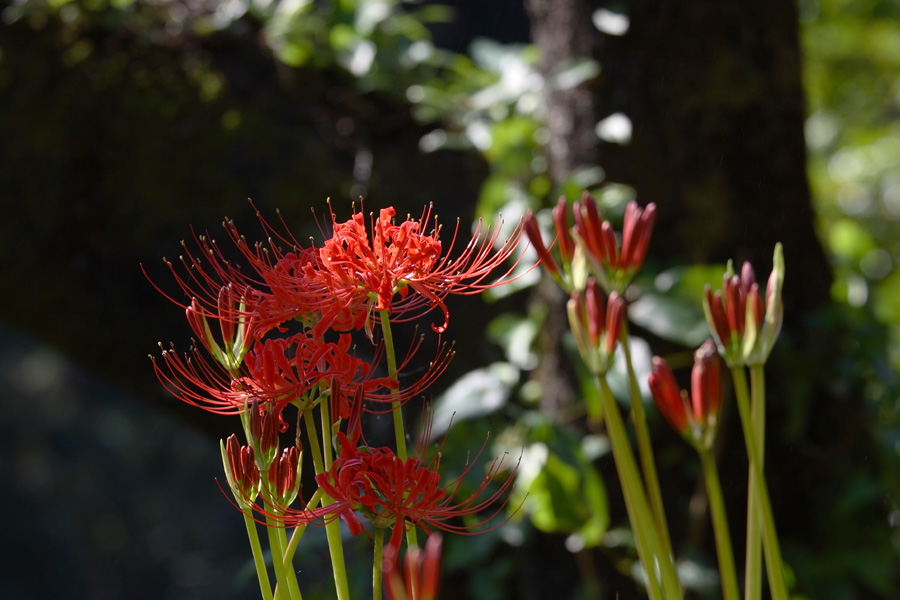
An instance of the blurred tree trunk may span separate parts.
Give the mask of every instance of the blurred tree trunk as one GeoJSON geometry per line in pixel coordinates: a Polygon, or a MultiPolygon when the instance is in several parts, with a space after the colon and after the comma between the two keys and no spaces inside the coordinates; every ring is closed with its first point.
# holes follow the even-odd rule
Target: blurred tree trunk
{"type": "MultiPolygon", "coordinates": [[[[555,184],[559,184],[579,168],[597,164],[597,139],[594,133],[595,121],[593,92],[588,83],[570,88],[548,90],[548,127],[550,135],[548,145],[549,172],[555,184]]],[[[526,0],[525,5],[530,18],[532,39],[541,51],[541,70],[546,80],[573,61],[592,57],[591,47],[594,32],[591,22],[591,6],[587,0],[526,0]]],[[[552,280],[545,276],[533,299],[548,306],[549,310],[538,341],[540,361],[533,378],[541,384],[541,407],[548,415],[555,415],[572,402],[572,387],[560,341],[568,326],[563,304],[566,299],[552,280]]]]}
{"type": "MultiPolygon", "coordinates": [[[[580,167],[600,165],[610,180],[634,186],[641,204],[656,202],[661,208],[650,253],[665,254],[667,262],[715,262],[751,260],[763,278],[771,265],[772,250],[777,240],[783,242],[789,271],[785,292],[788,314],[797,316],[829,300],[830,270],[816,235],[806,171],[804,115],[796,6],[775,0],[665,2],[633,0],[615,5],[628,17],[629,29],[622,35],[605,34],[593,26],[592,14],[607,3],[585,0],[526,0],[533,40],[542,52],[541,69],[546,77],[578,59],[591,57],[599,61],[603,73],[596,81],[565,90],[548,90],[549,165],[552,179],[559,184],[580,167]],[[595,123],[613,113],[624,113],[632,122],[632,140],[625,144],[601,142],[595,135],[595,123]]],[[[552,412],[565,404],[571,386],[565,382],[559,354],[549,350],[567,326],[564,316],[550,317],[541,342],[544,360],[536,375],[544,386],[544,407],[552,412]]],[[[542,301],[553,302],[550,291],[539,291],[542,301]]]]}
{"type": "Polygon", "coordinates": [[[799,315],[829,299],[830,270],[816,235],[807,177],[804,132],[805,109],[802,87],[797,11],[794,3],[775,0],[698,0],[662,3],[651,0],[630,0],[624,4],[631,25],[622,37],[597,33],[597,57],[603,70],[596,99],[599,118],[621,111],[632,120],[633,134],[629,145],[601,144],[598,160],[610,179],[635,186],[640,203],[656,202],[661,208],[651,251],[692,262],[752,261],[762,275],[768,273],[774,243],[783,241],[789,273],[786,283],[787,314],[799,315]]]}

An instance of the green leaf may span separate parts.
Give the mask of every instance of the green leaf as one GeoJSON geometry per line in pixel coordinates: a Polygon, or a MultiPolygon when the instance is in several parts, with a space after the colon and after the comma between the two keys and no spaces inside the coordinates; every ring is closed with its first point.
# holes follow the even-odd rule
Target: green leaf
{"type": "Polygon", "coordinates": [[[505,406],[509,398],[512,386],[519,381],[519,369],[510,363],[498,362],[486,367],[469,372],[449,387],[434,403],[434,418],[432,432],[432,438],[441,437],[449,428],[451,423],[487,415],[505,406]]]}

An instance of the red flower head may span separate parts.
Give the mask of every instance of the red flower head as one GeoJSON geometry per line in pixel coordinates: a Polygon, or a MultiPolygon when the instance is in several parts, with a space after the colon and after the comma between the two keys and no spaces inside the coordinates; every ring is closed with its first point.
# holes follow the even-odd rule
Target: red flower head
{"type": "Polygon", "coordinates": [[[633,201],[626,204],[621,237],[621,247],[617,248],[616,237],[609,221],[602,221],[594,199],[586,192],[580,201],[573,204],[574,221],[573,236],[583,249],[594,274],[603,288],[609,293],[615,291],[622,294],[644,263],[656,216],[656,206],[652,202],[642,209],[633,201]]]}
{"type": "MultiPolygon", "coordinates": [[[[354,212],[350,220],[340,224],[332,212],[333,233],[319,251],[319,262],[328,286],[336,298],[354,298],[366,304],[355,307],[366,312],[386,310],[393,315],[412,319],[437,307],[444,313],[444,324],[432,327],[439,332],[444,331],[450,318],[443,300],[447,295],[479,293],[508,280],[515,265],[503,272],[497,281],[485,282],[512,254],[520,242],[523,231],[521,221],[506,241],[499,245],[500,227],[486,226],[480,221],[472,237],[460,255],[450,259],[450,252],[457,241],[458,225],[448,246],[444,248],[439,238],[441,228],[436,222],[430,233],[425,233],[432,215],[429,205],[418,220],[408,218],[398,226],[394,221],[394,208],[381,209],[378,219],[367,228],[362,212],[354,212]]],[[[366,328],[371,327],[366,316],[366,328]]]]}
{"type": "MultiPolygon", "coordinates": [[[[349,525],[352,533],[359,533],[362,529],[354,511],[360,512],[376,526],[382,528],[393,526],[393,534],[389,546],[394,552],[398,551],[403,534],[408,526],[421,527],[430,532],[436,529],[466,534],[475,534],[471,530],[490,521],[504,508],[507,500],[505,496],[515,477],[509,477],[495,492],[481,497],[502,466],[502,460],[494,461],[479,486],[468,496],[462,499],[456,497],[464,478],[472,468],[472,464],[467,465],[459,478],[442,486],[439,469],[440,448],[428,464],[422,459],[428,427],[426,426],[415,453],[404,461],[400,460],[389,447],[378,448],[358,447],[343,434],[338,434],[341,451],[330,470],[317,476],[316,481],[325,493],[336,501],[328,507],[332,514],[340,515],[349,525]],[[478,513],[491,508],[493,513],[475,525],[465,525],[452,522],[461,517],[478,513]]],[[[291,514],[286,514],[285,521],[290,524],[291,514]]]]}
{"type": "Polygon", "coordinates": [[[589,277],[584,293],[573,291],[567,305],[567,310],[570,328],[575,339],[576,345],[586,365],[593,374],[605,374],[611,365],[622,323],[625,317],[625,301],[618,293],[612,292],[606,302],[594,279],[589,277]]]}
{"type": "Polygon", "coordinates": [[[780,242],[775,248],[772,271],[767,284],[765,306],[750,262],[744,262],[740,276],[736,275],[730,260],[723,276],[723,289],[713,293],[709,285],[705,286],[704,311],[719,352],[730,367],[745,365],[764,364],[779,334],[783,318],[783,306],[781,296],[785,266],[780,242]]]}
{"type": "Polygon", "coordinates": [[[595,200],[585,191],[580,201],[573,202],[572,211],[574,225],[570,226],[566,199],[561,197],[552,212],[560,263],[556,262],[544,244],[534,214],[529,211],[525,218],[525,230],[537,252],[542,263],[564,289],[569,292],[582,289],[587,276],[587,266],[607,293],[615,292],[622,294],[641,267],[645,259],[656,215],[656,206],[652,203],[642,209],[633,201],[626,206],[620,249],[617,243],[616,235],[610,222],[602,219],[595,200]]]}
{"type": "MultiPolygon", "coordinates": [[[[234,374],[209,361],[195,348],[186,356],[171,350],[163,351],[161,364],[152,359],[157,376],[169,392],[182,401],[216,414],[245,414],[254,402],[279,421],[282,431],[286,426],[281,417],[283,409],[290,403],[303,410],[313,407],[322,396],[337,391],[332,400],[338,412],[332,418],[346,418],[354,409],[351,403],[368,404],[366,411],[374,413],[389,412],[393,403],[403,403],[421,394],[446,368],[453,355],[452,345],[441,345],[426,371],[399,390],[399,381],[386,377],[377,377],[372,365],[381,361],[383,349],[379,346],[370,361],[355,356],[350,334],[341,334],[336,342],[327,342],[308,331],[285,338],[274,338],[258,341],[244,357],[238,373],[234,374]]],[[[421,336],[411,346],[397,366],[402,373],[423,344],[421,336]]]]}
{"type": "Polygon", "coordinates": [[[708,340],[696,351],[691,380],[691,394],[689,399],[687,392],[680,389],[671,370],[662,358],[654,356],[652,372],[648,381],[655,402],[660,412],[683,437],[699,448],[709,448],[714,440],[721,403],[721,366],[713,340],[708,340]]]}

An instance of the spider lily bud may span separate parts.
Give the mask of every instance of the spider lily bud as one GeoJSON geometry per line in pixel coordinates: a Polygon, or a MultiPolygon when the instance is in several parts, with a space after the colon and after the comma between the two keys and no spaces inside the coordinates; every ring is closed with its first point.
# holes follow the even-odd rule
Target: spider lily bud
{"type": "Polygon", "coordinates": [[[570,327],[580,353],[588,368],[593,374],[604,375],[611,365],[625,310],[625,303],[623,298],[614,292],[609,296],[608,301],[604,302],[603,295],[594,278],[589,278],[584,293],[573,292],[567,304],[567,310],[570,327]]]}
{"type": "Polygon", "coordinates": [[[268,487],[270,498],[277,508],[286,508],[297,498],[299,490],[300,474],[302,464],[300,459],[302,454],[295,445],[283,450],[281,456],[272,461],[267,473],[268,487]]]}
{"type": "Polygon", "coordinates": [[[538,223],[533,211],[528,210],[524,218],[524,228],[525,232],[538,255],[539,261],[550,274],[559,280],[560,275],[560,271],[556,262],[545,246],[543,240],[538,223]]]}
{"type": "Polygon", "coordinates": [[[781,244],[775,246],[772,272],[767,287],[765,309],[752,267],[748,262],[743,265],[740,276],[736,275],[730,262],[723,277],[723,289],[712,293],[710,286],[706,286],[704,294],[704,311],[719,352],[730,367],[764,364],[779,334],[783,318],[783,305],[781,297],[784,275],[784,263],[781,244]]]}
{"type": "Polygon", "coordinates": [[[269,408],[261,409],[255,399],[242,416],[244,424],[245,434],[256,455],[257,465],[261,472],[265,472],[276,458],[279,447],[278,440],[279,423],[278,415],[269,408]]]}
{"type": "Polygon", "coordinates": [[[652,371],[648,381],[654,400],[660,412],[679,434],[699,449],[709,449],[714,441],[721,404],[721,367],[713,340],[708,340],[695,352],[694,363],[691,375],[691,393],[689,397],[687,392],[680,389],[667,363],[661,357],[654,357],[652,363],[652,371]]]}
{"type": "Polygon", "coordinates": [[[553,219],[558,238],[560,258],[564,265],[571,262],[574,252],[574,243],[569,230],[568,211],[568,205],[565,197],[560,197],[556,206],[552,211],[553,219]]]}
{"type": "Polygon", "coordinates": [[[260,475],[255,463],[253,449],[249,446],[241,446],[238,441],[236,435],[232,434],[225,442],[220,443],[224,469],[229,486],[237,503],[244,509],[248,509],[254,502],[260,488],[260,475]]]}
{"type": "Polygon", "coordinates": [[[609,221],[602,221],[595,201],[589,194],[584,193],[580,202],[576,202],[573,206],[575,225],[573,233],[578,249],[584,253],[591,271],[603,288],[609,293],[613,291],[623,293],[642,266],[645,259],[656,216],[656,207],[653,202],[643,209],[634,202],[629,202],[625,211],[621,241],[621,248],[617,247],[616,235],[609,221]]]}
{"type": "Polygon", "coordinates": [[[758,284],[753,284],[754,289],[750,296],[751,301],[747,305],[745,334],[743,348],[744,360],[747,365],[759,365],[765,363],[781,330],[783,319],[783,309],[782,292],[785,270],[782,246],[779,242],[775,247],[773,259],[773,269],[768,280],[767,286],[764,312],[758,284]]]}
{"type": "Polygon", "coordinates": [[[232,376],[236,375],[244,356],[249,350],[253,342],[252,325],[244,314],[245,306],[244,297],[237,301],[233,284],[229,284],[220,288],[217,299],[217,316],[210,315],[219,322],[222,339],[221,347],[213,335],[207,319],[207,314],[195,297],[185,312],[189,324],[207,350],[232,376]]]}

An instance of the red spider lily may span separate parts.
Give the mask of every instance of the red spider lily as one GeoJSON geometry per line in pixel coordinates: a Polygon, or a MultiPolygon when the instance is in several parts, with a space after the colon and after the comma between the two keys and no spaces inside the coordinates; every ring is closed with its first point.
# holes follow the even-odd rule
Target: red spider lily
{"type": "Polygon", "coordinates": [[[371,329],[371,311],[385,310],[404,319],[413,319],[438,307],[444,315],[444,324],[432,327],[439,332],[444,331],[449,321],[449,313],[443,301],[446,295],[479,293],[509,280],[521,257],[495,280],[487,281],[513,253],[521,241],[523,226],[519,223],[505,242],[500,243],[500,228],[479,222],[471,238],[459,255],[451,259],[450,254],[457,241],[458,224],[448,245],[440,240],[437,218],[431,233],[424,232],[432,216],[430,206],[424,209],[419,220],[409,218],[399,225],[394,224],[395,209],[386,208],[366,227],[364,215],[355,209],[350,220],[340,223],[331,212],[332,232],[321,247],[303,248],[289,233],[278,235],[261,216],[260,221],[269,238],[268,244],[251,245],[238,232],[233,222],[226,219],[225,228],[232,241],[251,266],[251,274],[245,274],[228,260],[214,241],[203,235],[194,235],[201,253],[193,255],[185,244],[181,260],[186,274],[180,275],[172,264],[167,261],[182,291],[208,313],[217,309],[219,289],[230,284],[251,306],[235,318],[254,317],[257,337],[293,318],[313,326],[319,336],[327,330],[371,329]],[[290,246],[286,253],[280,249],[281,243],[290,246]]]}
{"type": "Polygon", "coordinates": [[[611,364],[622,323],[625,317],[625,300],[614,291],[609,295],[608,302],[604,301],[602,293],[593,277],[589,277],[583,294],[574,290],[566,306],[571,330],[580,353],[590,371],[596,374],[605,374],[611,364]]]}
{"type": "Polygon", "coordinates": [[[708,339],[695,353],[695,360],[691,376],[691,394],[689,399],[687,392],[680,389],[670,369],[664,359],[655,356],[652,361],[653,367],[648,382],[655,402],[661,413],[680,434],[700,448],[710,448],[714,438],[721,404],[721,367],[714,342],[708,339]]]}
{"type": "Polygon", "coordinates": [[[720,353],[731,368],[742,365],[764,364],[780,331],[783,318],[783,307],[781,292],[784,276],[784,261],[780,242],[775,248],[772,271],[767,284],[765,307],[763,302],[753,268],[748,261],[744,263],[740,276],[735,275],[730,261],[723,277],[723,289],[713,293],[709,285],[704,286],[704,309],[706,317],[720,353]]]}
{"type": "MultiPolygon", "coordinates": [[[[383,354],[383,347],[378,346],[372,359],[367,361],[354,355],[351,337],[347,334],[340,335],[337,342],[327,342],[308,331],[285,338],[268,339],[255,343],[253,349],[244,356],[238,373],[230,373],[217,364],[211,363],[195,348],[185,357],[172,350],[163,350],[161,364],[151,357],[157,377],[171,394],[182,401],[216,414],[243,414],[254,401],[266,406],[280,419],[283,408],[292,403],[303,409],[310,407],[336,384],[339,392],[336,417],[346,418],[353,409],[350,404],[361,390],[366,412],[379,414],[391,411],[392,402],[402,404],[419,395],[446,369],[453,356],[452,345],[441,345],[423,373],[400,389],[399,382],[388,377],[376,377],[372,364],[378,364],[383,354]]],[[[399,362],[398,372],[406,371],[423,344],[424,336],[419,336],[399,362]]]]}
{"type": "Polygon", "coordinates": [[[586,275],[579,266],[577,249],[582,252],[588,263],[592,272],[606,291],[622,293],[642,266],[645,259],[656,215],[656,206],[652,203],[642,210],[635,202],[630,202],[626,207],[621,238],[621,248],[617,243],[616,235],[610,222],[602,219],[596,201],[585,191],[580,200],[573,203],[572,212],[574,223],[570,228],[566,199],[561,197],[552,212],[561,266],[555,261],[542,240],[535,216],[530,210],[525,217],[525,231],[538,254],[541,262],[567,292],[582,288],[586,275]]]}
{"type": "MultiPolygon", "coordinates": [[[[390,448],[357,447],[345,434],[339,432],[340,454],[329,471],[316,476],[316,480],[321,488],[334,502],[326,507],[329,514],[341,516],[348,524],[354,535],[363,530],[354,512],[359,511],[378,527],[394,526],[394,531],[389,546],[396,551],[408,526],[423,527],[427,532],[436,529],[464,534],[474,534],[473,530],[491,521],[506,505],[506,494],[514,479],[511,475],[496,491],[483,497],[484,492],[502,467],[503,460],[495,460],[480,484],[470,495],[460,500],[455,496],[474,463],[468,463],[460,477],[442,486],[439,472],[440,448],[427,464],[423,458],[430,427],[426,425],[413,454],[402,462],[390,448]],[[463,516],[479,513],[498,504],[491,515],[472,526],[451,522],[463,516]]],[[[279,518],[287,526],[293,526],[295,522],[308,522],[309,516],[305,511],[289,511],[279,518]]]]}
{"type": "Polygon", "coordinates": [[[424,553],[418,547],[411,547],[407,549],[402,574],[397,564],[397,556],[392,547],[385,549],[382,562],[382,568],[388,600],[434,600],[437,594],[440,575],[440,560],[442,549],[442,539],[440,534],[435,533],[430,535],[426,543],[424,553]]]}
{"type": "Polygon", "coordinates": [[[644,262],[656,217],[656,206],[652,202],[642,209],[633,201],[626,204],[621,239],[621,246],[617,248],[616,237],[609,221],[602,221],[595,200],[589,194],[584,193],[580,202],[573,203],[573,212],[575,223],[572,232],[575,239],[583,247],[594,274],[607,292],[616,291],[622,294],[644,262]]]}
{"type": "Polygon", "coordinates": [[[498,245],[500,228],[479,222],[472,237],[458,257],[451,258],[450,253],[455,245],[459,231],[458,224],[446,249],[439,238],[440,230],[435,216],[435,225],[431,233],[425,233],[425,228],[432,217],[429,205],[418,220],[408,218],[400,226],[394,223],[395,209],[381,209],[378,219],[365,228],[363,213],[354,211],[350,220],[339,224],[332,212],[333,233],[320,250],[320,264],[331,276],[331,286],[345,290],[337,296],[369,297],[367,310],[385,310],[404,319],[413,319],[438,307],[444,314],[444,324],[432,327],[438,332],[444,332],[449,320],[449,313],[443,301],[447,295],[480,293],[507,280],[518,262],[503,272],[497,280],[485,282],[513,253],[520,243],[523,231],[522,221],[517,225],[508,240],[498,245]]]}

